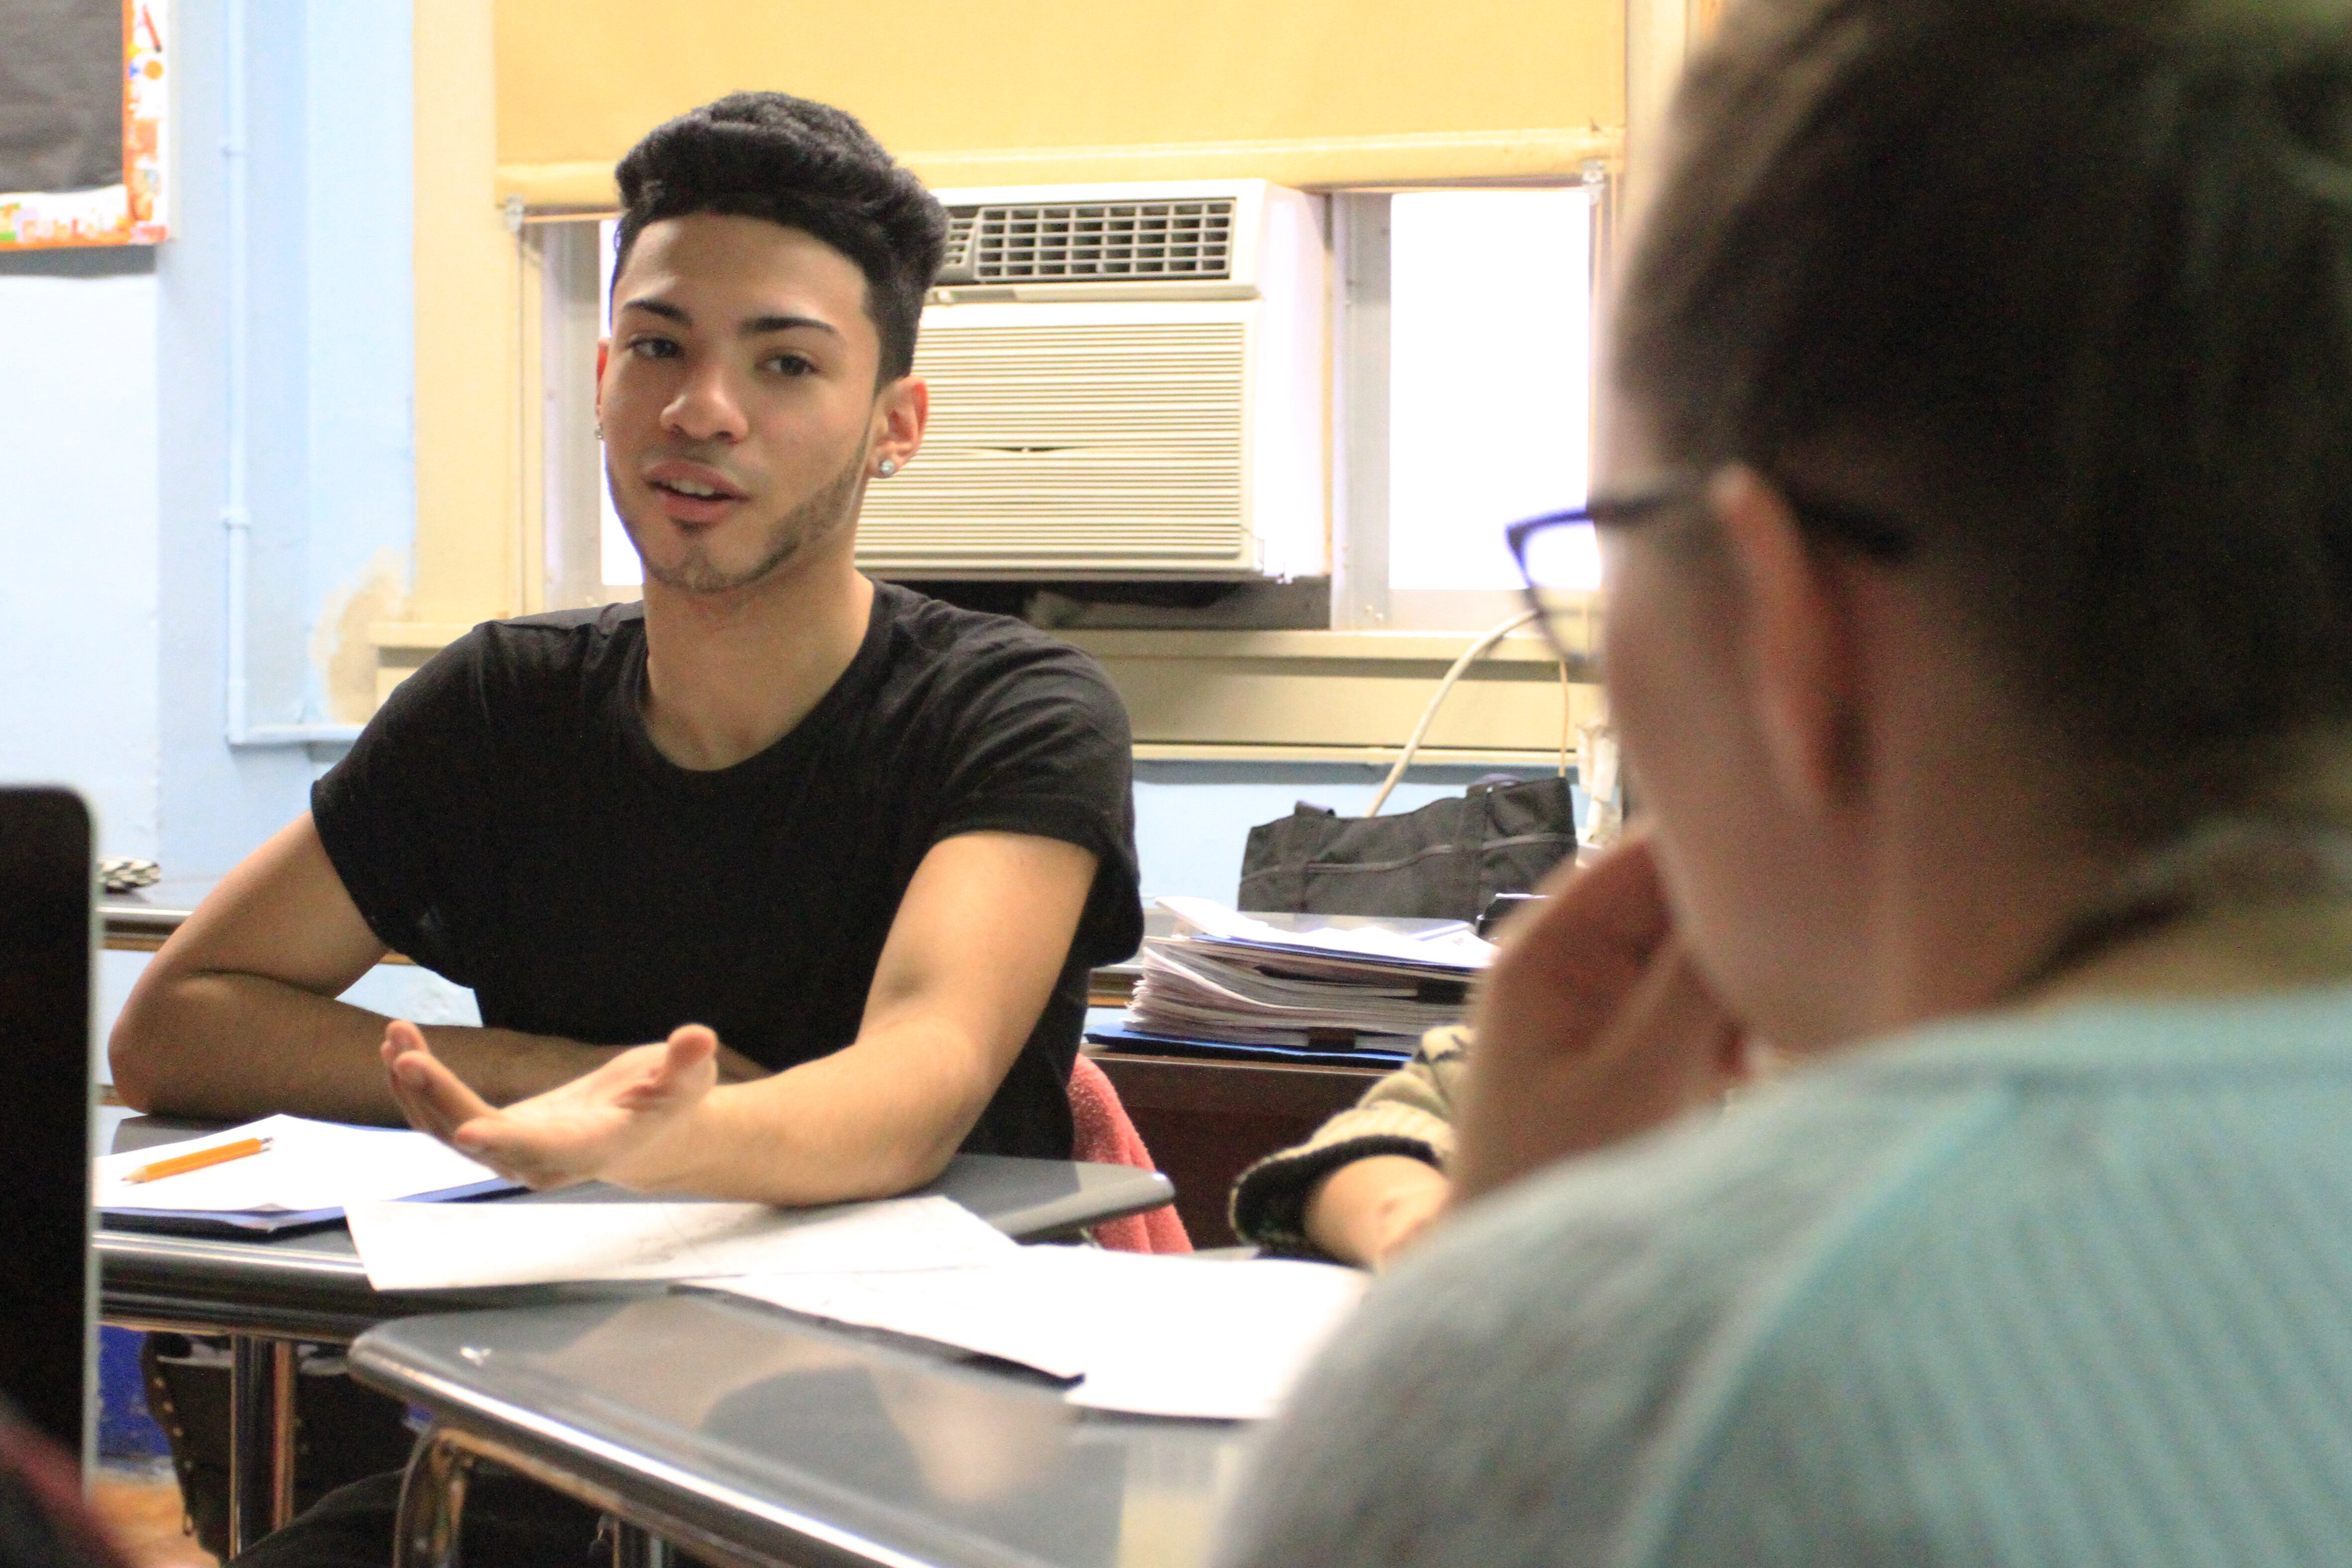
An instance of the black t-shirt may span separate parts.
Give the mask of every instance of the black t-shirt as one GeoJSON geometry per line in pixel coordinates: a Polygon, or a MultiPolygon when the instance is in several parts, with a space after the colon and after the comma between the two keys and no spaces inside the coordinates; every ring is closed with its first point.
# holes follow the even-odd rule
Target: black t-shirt
{"type": "Polygon", "coordinates": [[[346,758],[314,786],[311,809],[327,852],[369,927],[393,948],[476,992],[484,1023],[607,1046],[656,1041],[685,1022],[709,1024],[728,1046],[776,1070],[827,1054],[854,1040],[883,944],[911,877],[931,846],[958,834],[992,829],[1066,840],[1095,853],[1098,869],[1066,964],[1031,1038],[969,1137],[965,1151],[1067,1158],[1072,1136],[1065,1088],[1085,1015],[1087,970],[1131,954],[1140,939],[1128,719],[1093,660],[1016,620],[962,611],[888,584],[877,584],[868,633],[846,671],[795,729],[751,759],[717,772],[680,769],[654,747],[642,719],[647,650],[640,605],[564,612],[479,626],[397,687],[346,758]]]}

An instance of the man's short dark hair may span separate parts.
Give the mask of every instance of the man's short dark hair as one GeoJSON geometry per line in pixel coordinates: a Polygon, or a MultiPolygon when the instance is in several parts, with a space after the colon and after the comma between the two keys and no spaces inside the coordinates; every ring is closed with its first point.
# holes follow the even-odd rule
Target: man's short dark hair
{"type": "Polygon", "coordinates": [[[925,296],[942,258],[948,222],[941,206],[908,171],[898,164],[856,119],[839,110],[786,94],[763,91],[734,93],[667,121],[646,135],[616,166],[624,206],[616,236],[616,279],[639,234],[652,222],[698,213],[750,216],[803,230],[852,259],[866,279],[866,309],[880,341],[879,380],[887,382],[909,373],[925,296]]]}
{"type": "MultiPolygon", "coordinates": [[[[1615,378],[1673,459],[1699,467],[1745,460],[1801,488],[1861,456],[1882,472],[1882,500],[1919,537],[1916,570],[1938,574],[2021,701],[2084,761],[2224,795],[2258,791],[2280,748],[2352,721],[2352,16],[2341,0],[1735,0],[1720,39],[1695,66],[1675,111],[1676,144],[1628,270],[1617,322],[1615,378]]],[[[2174,814],[2198,809],[2186,789],[2168,788],[2174,814]]]]}

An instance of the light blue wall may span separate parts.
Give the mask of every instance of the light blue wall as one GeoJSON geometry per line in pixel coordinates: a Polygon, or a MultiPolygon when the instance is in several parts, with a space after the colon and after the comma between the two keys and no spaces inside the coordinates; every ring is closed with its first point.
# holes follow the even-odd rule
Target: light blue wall
{"type": "Polygon", "coordinates": [[[82,791],[96,813],[100,853],[153,857],[160,834],[157,645],[156,335],[158,289],[152,253],[56,252],[0,258],[0,782],[63,782],[82,791]]]}
{"type": "MultiPolygon", "coordinates": [[[[306,806],[309,785],[341,746],[232,750],[225,739],[228,319],[227,139],[232,66],[226,0],[181,0],[174,7],[173,239],[156,249],[0,258],[0,780],[62,780],[89,795],[100,816],[101,852],[158,858],[174,878],[217,875],[306,806]]],[[[324,717],[310,644],[313,622],[383,549],[406,562],[414,529],[410,8],[404,0],[248,0],[243,59],[249,183],[251,393],[245,439],[255,535],[252,610],[247,634],[254,722],[280,724],[324,717]]],[[[421,971],[388,967],[363,980],[353,999],[429,1022],[469,1019],[471,997],[421,971]]],[[[107,953],[99,977],[101,1039],[145,956],[107,953]]]]}
{"type": "MultiPolygon", "coordinates": [[[[411,18],[406,0],[313,5],[307,37],[302,142],[305,151],[306,400],[308,426],[307,566],[303,601],[313,615],[333,609],[382,554],[395,558],[406,589],[415,533],[414,357],[411,18]]],[[[307,712],[324,712],[317,665],[310,663],[307,712]]]]}
{"type": "MultiPolygon", "coordinates": [[[[250,380],[244,442],[253,526],[247,648],[250,721],[287,725],[326,718],[311,647],[313,624],[382,550],[406,563],[413,537],[410,10],[404,0],[248,0],[244,68],[248,183],[250,380]]],[[[179,7],[174,237],[159,254],[156,355],[160,369],[161,855],[172,876],[215,876],[306,807],[309,784],[342,747],[231,748],[225,740],[227,627],[224,510],[231,441],[226,389],[230,360],[227,135],[232,74],[226,0],[184,0],[179,7]]]]}

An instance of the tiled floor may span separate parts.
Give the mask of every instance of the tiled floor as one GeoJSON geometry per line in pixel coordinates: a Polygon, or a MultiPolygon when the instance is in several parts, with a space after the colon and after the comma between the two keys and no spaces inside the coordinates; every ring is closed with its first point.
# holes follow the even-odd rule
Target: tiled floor
{"type": "Polygon", "coordinates": [[[90,1494],[93,1507],[113,1533],[133,1568],[215,1568],[215,1560],[184,1531],[181,1495],[167,1460],[136,1464],[104,1463],[100,1466],[90,1494]]]}

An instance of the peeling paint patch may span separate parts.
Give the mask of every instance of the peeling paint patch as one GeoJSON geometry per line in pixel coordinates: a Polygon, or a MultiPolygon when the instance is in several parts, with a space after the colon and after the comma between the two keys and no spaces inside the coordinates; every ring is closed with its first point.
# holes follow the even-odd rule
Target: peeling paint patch
{"type": "Polygon", "coordinates": [[[404,618],[407,603],[406,562],[388,546],[378,550],[351,585],[330,595],[313,628],[310,652],[312,666],[321,677],[328,710],[334,721],[358,723],[372,718],[378,702],[378,650],[368,635],[371,625],[404,618]]]}

